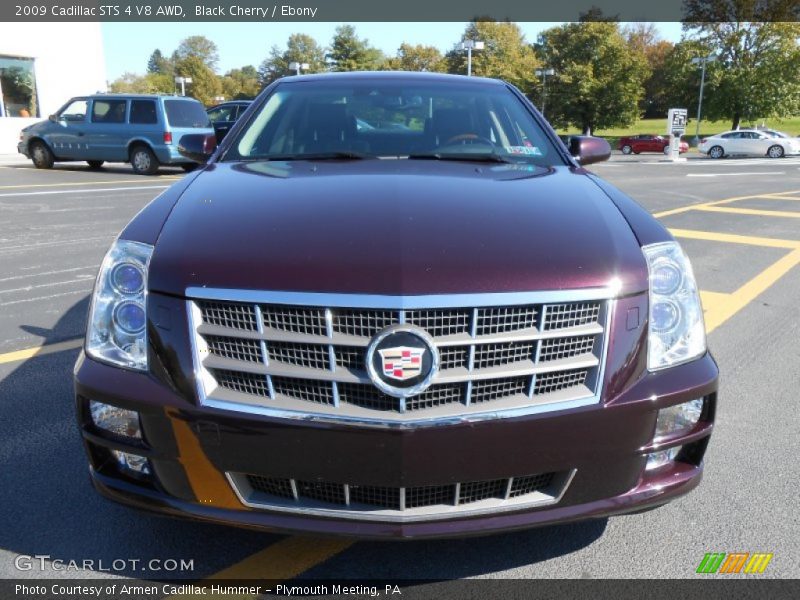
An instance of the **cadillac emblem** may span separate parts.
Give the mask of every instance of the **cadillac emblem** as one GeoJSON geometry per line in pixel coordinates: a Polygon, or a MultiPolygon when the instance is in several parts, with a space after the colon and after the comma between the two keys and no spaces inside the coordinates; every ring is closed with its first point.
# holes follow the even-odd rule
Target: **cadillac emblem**
{"type": "Polygon", "coordinates": [[[439,356],[434,342],[424,330],[416,327],[401,324],[391,326],[378,333],[371,342],[367,350],[366,365],[372,382],[384,393],[400,398],[408,397],[421,393],[429,386],[438,368],[439,356]]]}

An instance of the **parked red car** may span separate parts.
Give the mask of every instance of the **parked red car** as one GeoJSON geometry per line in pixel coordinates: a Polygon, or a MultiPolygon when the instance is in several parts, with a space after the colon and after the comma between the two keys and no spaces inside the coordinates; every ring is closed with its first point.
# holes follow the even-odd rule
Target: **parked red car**
{"type": "MultiPolygon", "coordinates": [[[[638,154],[642,152],[650,152],[667,153],[669,146],[669,138],[667,137],[649,134],[644,134],[640,135],[624,137],[620,139],[618,148],[625,155],[633,153],[638,154]]],[[[679,152],[684,153],[688,151],[689,147],[687,142],[681,141],[679,152]]]]}

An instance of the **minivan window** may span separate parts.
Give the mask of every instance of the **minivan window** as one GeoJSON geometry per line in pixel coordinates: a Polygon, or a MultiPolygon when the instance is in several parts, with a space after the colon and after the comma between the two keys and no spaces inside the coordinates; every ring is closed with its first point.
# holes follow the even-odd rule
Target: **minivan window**
{"type": "Polygon", "coordinates": [[[179,100],[165,100],[164,103],[168,122],[172,127],[183,128],[206,128],[210,127],[208,116],[200,103],[191,101],[179,100]]]}
{"type": "Polygon", "coordinates": [[[212,123],[234,121],[236,118],[236,105],[230,105],[226,106],[222,106],[208,112],[209,119],[212,123]]]}
{"type": "Polygon", "coordinates": [[[158,121],[157,117],[156,104],[154,100],[132,100],[129,121],[133,124],[156,124],[158,121]]]}
{"type": "Polygon", "coordinates": [[[88,101],[83,99],[73,101],[69,104],[60,112],[59,117],[66,121],[84,121],[86,116],[88,107],[88,101]]]}
{"type": "Polygon", "coordinates": [[[125,119],[126,104],[126,100],[118,100],[94,100],[92,111],[92,122],[99,123],[124,123],[125,119]]]}

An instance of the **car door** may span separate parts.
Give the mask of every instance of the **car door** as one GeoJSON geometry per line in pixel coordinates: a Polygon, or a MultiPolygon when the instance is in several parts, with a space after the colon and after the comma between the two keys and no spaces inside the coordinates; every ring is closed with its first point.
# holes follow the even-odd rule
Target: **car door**
{"type": "Polygon", "coordinates": [[[118,161],[124,161],[127,157],[126,143],[128,138],[126,125],[128,106],[127,98],[95,98],[92,104],[91,113],[86,137],[88,143],[85,158],[89,160],[118,161]]]}
{"type": "Polygon", "coordinates": [[[208,116],[214,128],[218,143],[221,141],[236,121],[237,117],[238,105],[234,104],[229,104],[216,107],[208,111],[208,116]]]}
{"type": "Polygon", "coordinates": [[[746,144],[743,143],[742,132],[731,132],[721,136],[722,144],[726,154],[741,154],[746,153],[746,144]]]}
{"type": "Polygon", "coordinates": [[[55,155],[61,159],[84,159],[86,150],[86,135],[89,110],[91,103],[89,98],[74,98],[56,114],[53,120],[54,124],[46,139],[55,155]]]}
{"type": "Polygon", "coordinates": [[[752,153],[758,155],[766,155],[769,148],[777,143],[780,145],[778,140],[760,132],[750,132],[751,139],[750,143],[752,148],[752,153]]]}

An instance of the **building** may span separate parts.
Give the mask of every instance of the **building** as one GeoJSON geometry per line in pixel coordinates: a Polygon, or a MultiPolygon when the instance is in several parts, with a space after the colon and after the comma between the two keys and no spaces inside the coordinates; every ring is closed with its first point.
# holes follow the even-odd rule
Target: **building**
{"type": "Polygon", "coordinates": [[[101,23],[73,23],[0,23],[0,154],[15,153],[20,129],[47,117],[58,110],[70,97],[106,90],[105,64],[101,23]]]}

